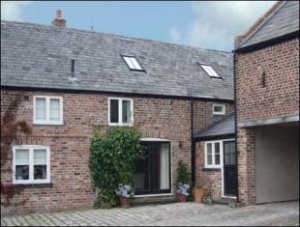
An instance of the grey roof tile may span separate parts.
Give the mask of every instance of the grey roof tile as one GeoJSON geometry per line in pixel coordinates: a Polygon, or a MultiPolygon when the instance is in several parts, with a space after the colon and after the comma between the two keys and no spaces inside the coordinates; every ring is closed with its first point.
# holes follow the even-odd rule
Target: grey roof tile
{"type": "Polygon", "coordinates": [[[265,41],[285,35],[298,31],[299,31],[299,1],[284,1],[278,8],[266,21],[261,24],[261,25],[256,31],[240,44],[239,48],[250,46],[265,41]]]}
{"type": "Polygon", "coordinates": [[[52,88],[92,91],[117,92],[158,95],[193,97],[204,97],[229,100],[233,100],[233,69],[232,54],[227,52],[203,49],[149,40],[125,37],[124,36],[65,28],[25,23],[6,21],[1,21],[1,86],[52,88]],[[130,71],[121,58],[120,54],[135,55],[146,70],[146,73],[130,71]],[[196,62],[200,62],[210,65],[218,72],[222,79],[210,78],[196,62]],[[75,71],[76,81],[70,79],[71,59],[75,59],[75,71]]]}
{"type": "Polygon", "coordinates": [[[196,132],[194,135],[194,138],[210,137],[227,135],[230,134],[234,134],[235,132],[235,116],[234,114],[230,114],[220,121],[212,125],[207,129],[200,132],[196,132]]]}

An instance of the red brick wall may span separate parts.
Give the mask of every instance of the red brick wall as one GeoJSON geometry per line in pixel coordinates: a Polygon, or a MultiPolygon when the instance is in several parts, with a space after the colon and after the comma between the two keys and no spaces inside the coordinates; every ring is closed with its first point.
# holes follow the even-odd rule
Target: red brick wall
{"type": "Polygon", "coordinates": [[[221,173],[222,175],[221,169],[217,171],[216,170],[212,171],[202,171],[205,166],[205,159],[204,154],[205,156],[204,150],[205,142],[197,142],[196,147],[196,173],[195,171],[196,177],[196,185],[201,185],[208,189],[209,189],[210,185],[211,182],[212,184],[212,195],[213,199],[217,199],[222,197],[222,178],[221,173]]]}
{"type": "MultiPolygon", "coordinates": [[[[269,118],[284,115],[299,114],[299,38],[284,42],[258,50],[251,52],[237,54],[236,71],[236,91],[237,97],[236,101],[237,109],[237,120],[238,124],[246,120],[254,119],[269,118]],[[262,87],[262,74],[264,71],[266,75],[265,77],[266,87],[262,87]]],[[[248,128],[249,129],[238,128],[237,142],[239,183],[239,195],[240,201],[244,204],[253,204],[256,202],[255,193],[255,133],[254,129],[248,128]]]]}
{"type": "MultiPolygon", "coordinates": [[[[92,125],[101,125],[104,131],[108,126],[107,118],[108,95],[84,94],[56,93],[41,92],[23,92],[29,98],[21,104],[16,118],[20,120],[24,119],[33,129],[31,137],[27,139],[19,138],[15,145],[26,144],[43,145],[50,146],[51,154],[51,178],[52,186],[40,188],[26,188],[21,195],[15,197],[15,202],[22,198],[29,199],[24,205],[13,208],[6,208],[5,211],[18,212],[28,212],[44,210],[56,210],[68,208],[91,207],[95,195],[92,190],[89,170],[88,166],[89,150],[92,132],[92,125]],[[33,95],[54,95],[63,97],[64,113],[64,124],[61,126],[32,126],[32,121],[33,95]]],[[[144,137],[148,137],[165,138],[171,140],[171,154],[172,176],[173,190],[175,185],[177,161],[182,158],[190,167],[191,161],[191,129],[190,125],[191,121],[190,116],[191,104],[189,100],[177,99],[146,98],[134,97],[134,126],[138,128],[142,133],[144,137]],[[182,147],[179,149],[179,141],[182,141],[182,147]]],[[[17,92],[1,90],[1,117],[9,103],[17,92]]],[[[11,183],[12,178],[11,174],[1,174],[1,178],[11,183]]],[[[12,163],[7,163],[9,167],[12,163]]]]}
{"type": "Polygon", "coordinates": [[[224,115],[213,115],[213,104],[225,104],[226,114],[227,115],[233,112],[234,112],[234,106],[232,102],[216,102],[200,101],[196,101],[194,104],[194,132],[198,132],[204,130],[209,127],[209,126],[215,122],[220,121],[223,117],[224,119],[224,115]]]}
{"type": "Polygon", "coordinates": [[[295,39],[271,46],[255,51],[247,53],[241,53],[237,54],[236,70],[237,114],[237,118],[239,122],[246,120],[273,117],[283,115],[294,114],[299,113],[299,39],[295,39]],[[266,74],[266,87],[263,88],[261,84],[263,70],[266,74]]]}

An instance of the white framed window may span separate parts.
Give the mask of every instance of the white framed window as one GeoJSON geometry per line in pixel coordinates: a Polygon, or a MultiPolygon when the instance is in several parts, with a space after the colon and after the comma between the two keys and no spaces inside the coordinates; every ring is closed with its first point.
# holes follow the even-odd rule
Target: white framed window
{"type": "Polygon", "coordinates": [[[131,126],[133,123],[133,101],[132,99],[124,98],[109,98],[108,101],[108,121],[110,126],[131,126]]]}
{"type": "Polygon", "coordinates": [[[222,166],[222,142],[220,141],[214,141],[212,142],[205,142],[205,168],[221,168],[222,166]]]}
{"type": "Polygon", "coordinates": [[[215,77],[219,78],[220,77],[217,73],[211,66],[205,65],[201,65],[201,66],[206,73],[211,77],[215,77]]]}
{"type": "Polygon", "coordinates": [[[34,124],[47,125],[63,125],[63,99],[62,97],[50,96],[34,96],[33,99],[33,122],[34,124]]]}
{"type": "Polygon", "coordinates": [[[138,61],[136,57],[132,56],[129,56],[121,55],[123,59],[127,65],[130,70],[143,71],[144,71],[144,70],[141,65],[138,61]]]}
{"type": "Polygon", "coordinates": [[[213,104],[213,114],[216,115],[225,115],[226,110],[225,105],[221,104],[213,104]]]}
{"type": "Polygon", "coordinates": [[[50,183],[50,148],[46,146],[32,145],[21,145],[19,146],[13,146],[13,159],[12,163],[13,175],[13,184],[31,184],[50,183]]]}

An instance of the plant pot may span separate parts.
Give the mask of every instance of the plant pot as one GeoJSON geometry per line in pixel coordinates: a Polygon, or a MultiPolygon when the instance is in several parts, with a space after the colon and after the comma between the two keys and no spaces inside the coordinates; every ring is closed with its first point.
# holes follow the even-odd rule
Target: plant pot
{"type": "Polygon", "coordinates": [[[200,188],[194,188],[194,192],[193,190],[194,194],[195,202],[198,203],[202,203],[204,197],[206,197],[208,195],[207,190],[200,188]]]}
{"type": "Polygon", "coordinates": [[[187,200],[185,195],[179,194],[177,194],[177,198],[179,202],[186,202],[186,200],[187,200]]]}
{"type": "Polygon", "coordinates": [[[131,207],[131,198],[121,197],[120,196],[121,207],[123,208],[127,208],[131,207]]]}

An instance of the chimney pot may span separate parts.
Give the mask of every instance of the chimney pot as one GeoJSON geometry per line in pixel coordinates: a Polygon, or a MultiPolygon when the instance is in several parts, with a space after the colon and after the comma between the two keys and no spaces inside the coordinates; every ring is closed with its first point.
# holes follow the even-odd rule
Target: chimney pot
{"type": "Polygon", "coordinates": [[[57,10],[56,12],[56,16],[54,20],[52,21],[52,25],[58,27],[66,27],[66,21],[67,20],[63,19],[61,10],[57,10]]]}

